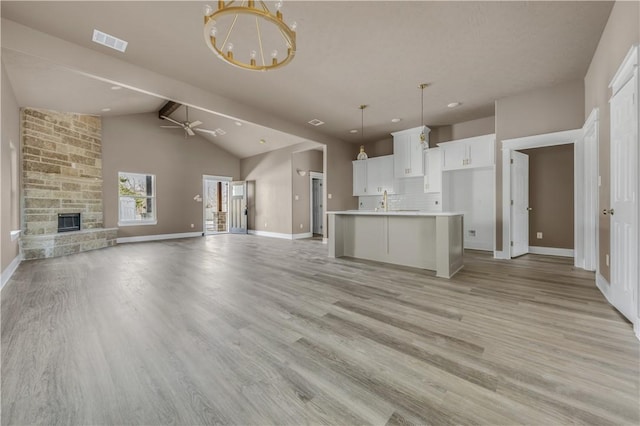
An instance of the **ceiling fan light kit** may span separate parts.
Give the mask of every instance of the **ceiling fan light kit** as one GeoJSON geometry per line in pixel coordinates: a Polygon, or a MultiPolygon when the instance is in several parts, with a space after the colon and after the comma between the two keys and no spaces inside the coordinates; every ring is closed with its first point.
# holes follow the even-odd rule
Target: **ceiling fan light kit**
{"type": "Polygon", "coordinates": [[[208,4],[204,8],[204,36],[206,45],[222,60],[234,66],[245,69],[257,71],[265,71],[281,67],[292,61],[296,52],[296,31],[297,26],[295,22],[290,26],[285,23],[281,11],[282,1],[276,2],[276,14],[272,13],[262,0],[230,1],[218,0],[217,10],[208,4]],[[252,43],[245,53],[234,51],[234,45],[246,44],[247,39],[253,39],[252,43]],[[269,34],[276,34],[276,37],[265,37],[264,33],[270,30],[269,34]],[[270,52],[270,61],[265,58],[265,49],[270,52]],[[226,31],[218,37],[219,33],[223,33],[220,26],[224,26],[226,31]],[[278,40],[279,45],[277,47],[274,39],[278,40]],[[287,52],[284,58],[281,52],[287,52]],[[242,60],[245,56],[248,60],[242,60]]]}

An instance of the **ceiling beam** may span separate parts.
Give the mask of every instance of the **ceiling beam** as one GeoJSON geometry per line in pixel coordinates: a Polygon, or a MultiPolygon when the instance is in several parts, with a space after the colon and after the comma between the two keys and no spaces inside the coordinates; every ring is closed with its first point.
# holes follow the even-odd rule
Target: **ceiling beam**
{"type": "Polygon", "coordinates": [[[167,103],[162,106],[158,113],[158,117],[159,119],[163,119],[163,117],[169,117],[173,112],[179,108],[182,104],[175,102],[171,101],[167,101],[167,103]]]}

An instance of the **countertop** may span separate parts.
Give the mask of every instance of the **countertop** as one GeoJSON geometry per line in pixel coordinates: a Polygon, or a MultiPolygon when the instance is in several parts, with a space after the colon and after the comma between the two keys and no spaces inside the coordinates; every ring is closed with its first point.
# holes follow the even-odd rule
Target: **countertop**
{"type": "Polygon", "coordinates": [[[427,217],[446,216],[454,216],[463,215],[463,212],[434,212],[415,210],[396,210],[384,211],[380,210],[376,211],[372,210],[349,210],[345,211],[333,211],[327,212],[327,214],[346,215],[364,215],[387,216],[423,216],[427,217]]]}

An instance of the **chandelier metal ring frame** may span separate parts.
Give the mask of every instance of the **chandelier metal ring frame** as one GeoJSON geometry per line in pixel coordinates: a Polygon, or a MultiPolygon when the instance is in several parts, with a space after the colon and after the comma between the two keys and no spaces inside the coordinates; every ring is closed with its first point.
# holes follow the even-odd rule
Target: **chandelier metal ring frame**
{"type": "Polygon", "coordinates": [[[266,4],[261,0],[257,2],[253,0],[244,1],[239,5],[233,5],[235,0],[227,2],[220,0],[218,4],[218,9],[209,14],[205,11],[204,22],[204,36],[207,46],[221,59],[239,68],[258,71],[266,71],[284,66],[293,60],[296,50],[296,32],[284,22],[282,13],[278,9],[275,15],[270,12],[266,4]],[[257,63],[256,58],[252,57],[249,62],[244,62],[234,57],[232,50],[223,51],[232,33],[239,15],[249,15],[255,17],[256,31],[261,64],[257,63]],[[286,46],[287,57],[279,61],[277,57],[272,57],[270,62],[266,62],[262,43],[262,34],[260,26],[260,19],[276,26],[282,37],[286,46]],[[220,47],[216,44],[218,40],[212,31],[216,24],[216,20],[226,15],[235,15],[220,47]],[[260,8],[256,7],[256,3],[260,4],[260,8]]]}

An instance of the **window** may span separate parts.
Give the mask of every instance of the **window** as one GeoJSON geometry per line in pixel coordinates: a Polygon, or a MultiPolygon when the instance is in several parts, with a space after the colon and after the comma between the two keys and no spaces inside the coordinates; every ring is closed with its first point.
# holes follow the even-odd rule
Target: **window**
{"type": "Polygon", "coordinates": [[[119,226],[136,225],[153,224],[157,224],[156,209],[155,182],[155,176],[143,174],[119,172],[119,222],[119,226]]]}

